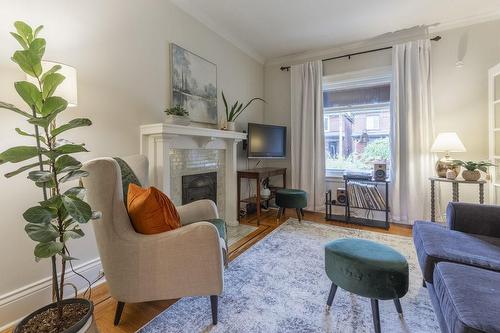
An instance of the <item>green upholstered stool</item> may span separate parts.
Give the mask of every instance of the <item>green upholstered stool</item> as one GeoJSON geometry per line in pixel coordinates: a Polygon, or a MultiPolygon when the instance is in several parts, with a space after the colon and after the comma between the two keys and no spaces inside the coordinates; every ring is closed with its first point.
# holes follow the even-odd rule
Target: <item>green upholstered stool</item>
{"type": "Polygon", "coordinates": [[[295,208],[299,221],[301,221],[304,215],[303,210],[307,205],[307,195],[305,191],[298,189],[288,189],[284,188],[276,191],[276,198],[275,200],[276,204],[279,208],[277,219],[279,220],[285,212],[286,208],[295,208]]]}
{"type": "Polygon", "coordinates": [[[402,308],[399,300],[408,292],[409,274],[408,264],[404,256],[390,247],[372,241],[361,239],[339,239],[325,244],[325,265],[326,273],[332,282],[332,284],[327,302],[327,309],[329,310],[338,287],[358,295],[371,299],[371,304],[375,331],[380,333],[380,322],[378,304],[378,300],[394,300],[397,311],[402,318],[402,308]]]}

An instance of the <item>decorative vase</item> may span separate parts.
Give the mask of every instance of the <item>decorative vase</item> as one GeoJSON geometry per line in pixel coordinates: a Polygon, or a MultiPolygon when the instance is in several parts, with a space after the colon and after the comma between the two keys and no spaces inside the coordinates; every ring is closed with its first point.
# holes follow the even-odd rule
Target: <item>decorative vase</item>
{"type": "Polygon", "coordinates": [[[230,131],[234,131],[236,130],[235,126],[235,122],[229,121],[228,120],[226,127],[227,130],[230,131]]]}
{"type": "Polygon", "coordinates": [[[457,173],[452,169],[448,169],[446,172],[446,178],[452,180],[456,179],[457,175],[457,173]]]}
{"type": "Polygon", "coordinates": [[[476,181],[480,179],[481,175],[479,171],[477,170],[472,171],[468,170],[464,170],[462,173],[462,177],[467,181],[476,181]]]}
{"type": "MultiPolygon", "coordinates": [[[[99,332],[94,319],[93,312],[94,307],[92,303],[88,299],[74,298],[63,300],[63,304],[72,304],[77,303],[84,304],[88,306],[88,311],[77,323],[61,332],[64,333],[97,333],[99,332]]],[[[14,329],[13,333],[17,333],[22,332],[24,327],[31,319],[40,314],[52,308],[56,308],[58,303],[52,303],[41,308],[37,310],[30,314],[21,321],[14,329]]]]}
{"type": "Polygon", "coordinates": [[[165,123],[170,124],[181,125],[185,126],[189,126],[190,124],[190,120],[189,118],[184,116],[170,115],[166,115],[165,119],[165,123]]]}
{"type": "Polygon", "coordinates": [[[271,192],[269,188],[262,188],[261,191],[260,196],[261,194],[261,198],[266,199],[270,198],[271,192]]]}

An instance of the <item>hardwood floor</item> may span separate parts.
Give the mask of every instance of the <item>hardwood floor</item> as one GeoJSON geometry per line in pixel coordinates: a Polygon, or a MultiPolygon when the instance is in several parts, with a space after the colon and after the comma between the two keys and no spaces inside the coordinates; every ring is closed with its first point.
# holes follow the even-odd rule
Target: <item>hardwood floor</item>
{"type": "MultiPolygon", "coordinates": [[[[104,283],[92,289],[92,297],[95,307],[95,318],[100,332],[118,332],[123,333],[134,332],[144,325],[171,305],[177,300],[171,300],[150,302],[131,304],[126,304],[121,319],[119,326],[113,326],[113,320],[117,302],[110,297],[106,283],[104,283]]],[[[262,214],[259,228],[229,247],[229,261],[233,260],[253,245],[286,221],[287,217],[295,217],[293,210],[288,210],[285,215],[278,224],[276,220],[276,210],[271,210],[262,214]]],[[[411,236],[411,227],[406,225],[391,224],[389,230],[331,221],[325,221],[323,214],[310,212],[305,211],[304,220],[320,223],[380,232],[385,233],[406,236],[411,236]]],[[[249,218],[242,219],[241,223],[256,225],[256,220],[254,216],[249,218]]],[[[11,332],[10,329],[1,333],[11,332]]]]}

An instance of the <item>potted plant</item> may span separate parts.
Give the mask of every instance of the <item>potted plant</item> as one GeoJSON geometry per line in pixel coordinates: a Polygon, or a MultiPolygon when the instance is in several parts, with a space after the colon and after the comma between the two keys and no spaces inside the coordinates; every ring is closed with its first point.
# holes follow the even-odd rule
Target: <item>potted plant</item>
{"type": "Polygon", "coordinates": [[[479,180],[481,176],[480,171],[487,172],[487,167],[495,165],[487,161],[479,161],[477,162],[471,161],[453,160],[452,164],[455,165],[461,166],[465,168],[462,173],[462,177],[467,181],[475,181],[479,180]]]}
{"type": "Polygon", "coordinates": [[[24,228],[28,237],[35,241],[34,255],[37,262],[43,259],[50,259],[52,275],[52,290],[56,301],[30,314],[19,323],[13,332],[95,332],[96,328],[93,319],[93,305],[89,300],[81,298],[64,299],[65,275],[66,270],[73,260],[67,244],[69,240],[83,237],[84,233],[79,225],[99,217],[83,199],[86,190],[79,186],[62,189],[62,184],[89,175],[86,171],[81,170],[82,165],[72,154],[87,151],[83,144],[75,144],[60,138],[60,135],[71,129],[91,125],[91,120],[84,118],[75,118],[64,124],[56,125],[56,118],[67,108],[67,101],[53,94],[66,77],[58,73],[60,66],[56,65],[43,73],[41,61],[45,51],[46,41],[38,36],[43,26],[33,29],[25,23],[17,21],[14,25],[17,31],[10,34],[20,43],[22,49],[15,52],[12,57],[24,73],[35,79],[37,85],[26,81],[15,82],[14,87],[31,111],[24,111],[11,104],[0,102],[0,108],[10,110],[23,117],[32,130],[27,131],[16,128],[17,134],[34,138],[34,145],[12,147],[0,153],[0,164],[26,162],[23,166],[6,174],[7,178],[27,172],[27,178],[40,188],[43,196],[42,201],[22,213],[27,223],[24,228]]]}
{"type": "Polygon", "coordinates": [[[178,105],[175,106],[170,108],[165,109],[165,113],[166,115],[165,122],[170,124],[174,124],[188,126],[190,123],[189,114],[182,106],[178,105]]]}
{"type": "Polygon", "coordinates": [[[231,107],[231,109],[229,109],[227,101],[223,92],[222,90],[222,96],[225,108],[226,119],[227,121],[226,129],[230,131],[235,131],[235,121],[252,102],[256,100],[260,100],[265,103],[265,102],[266,101],[261,98],[252,98],[247,104],[243,106],[243,104],[238,101],[235,102],[231,107]]]}

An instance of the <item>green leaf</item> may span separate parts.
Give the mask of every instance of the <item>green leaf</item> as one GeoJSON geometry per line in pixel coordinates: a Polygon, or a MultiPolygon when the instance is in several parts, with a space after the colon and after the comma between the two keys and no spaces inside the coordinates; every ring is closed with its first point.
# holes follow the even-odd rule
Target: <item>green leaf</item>
{"type": "Polygon", "coordinates": [[[43,83],[42,96],[45,99],[53,95],[53,94],[58,86],[63,82],[65,78],[62,74],[58,73],[52,73],[45,75],[43,83]]]}
{"type": "Polygon", "coordinates": [[[0,154],[0,165],[7,162],[16,163],[36,157],[38,155],[38,151],[37,147],[31,146],[16,146],[18,147],[13,147],[1,153],[0,154]]]}
{"type": "Polygon", "coordinates": [[[61,154],[66,154],[82,152],[87,152],[83,145],[79,144],[66,144],[53,149],[56,151],[61,154]]]}
{"type": "Polygon", "coordinates": [[[65,242],[70,239],[77,239],[82,237],[85,235],[83,231],[82,230],[78,228],[76,228],[69,230],[65,231],[63,235],[63,239],[65,242]]]}
{"type": "MultiPolygon", "coordinates": [[[[19,134],[23,136],[27,136],[36,138],[37,136],[35,134],[31,134],[24,131],[19,128],[15,128],[15,131],[19,134]]],[[[46,141],[44,137],[40,135],[39,134],[38,138],[41,142],[46,143],[46,141]]]]}
{"type": "Polygon", "coordinates": [[[226,119],[227,120],[229,120],[228,105],[224,94],[222,90],[222,96],[225,107],[226,119]]]}
{"type": "Polygon", "coordinates": [[[7,109],[15,112],[28,118],[32,118],[31,114],[30,114],[19,109],[13,105],[8,103],[0,102],[0,108],[5,109],[7,109]]]}
{"type": "Polygon", "coordinates": [[[91,208],[87,203],[80,199],[76,197],[70,196],[62,196],[62,201],[64,206],[68,212],[71,217],[75,219],[79,223],[86,223],[90,220],[92,216],[92,212],[91,208]]]}
{"type": "Polygon", "coordinates": [[[39,202],[42,207],[49,208],[53,211],[59,211],[62,206],[62,196],[60,195],[56,195],[44,201],[40,202],[39,202]]]}
{"type": "Polygon", "coordinates": [[[56,210],[46,207],[38,206],[34,206],[25,211],[23,214],[24,219],[28,222],[33,223],[50,223],[51,220],[56,217],[57,212],[56,210]]]}
{"type": "Polygon", "coordinates": [[[90,174],[86,171],[82,170],[72,170],[74,171],[70,171],[64,176],[59,179],[59,182],[62,183],[76,179],[83,178],[81,177],[86,177],[90,174]]]}
{"type": "Polygon", "coordinates": [[[32,171],[28,174],[27,178],[31,180],[36,182],[41,183],[47,182],[53,180],[53,173],[49,171],[35,170],[37,171],[32,171]]]}
{"type": "Polygon", "coordinates": [[[42,116],[47,117],[45,116],[50,116],[53,114],[57,114],[66,109],[67,105],[67,101],[61,97],[52,96],[47,98],[43,104],[41,111],[42,116]]]}
{"type": "Polygon", "coordinates": [[[84,118],[75,118],[77,119],[73,119],[68,123],[61,126],[52,130],[51,134],[52,138],[67,130],[79,127],[88,126],[89,126],[93,123],[88,119],[84,118]]]}
{"type": "Polygon", "coordinates": [[[28,49],[29,50],[20,50],[16,51],[12,57],[12,61],[18,64],[23,71],[27,74],[33,77],[39,77],[42,72],[41,59],[36,53],[28,49]]]}
{"type": "Polygon", "coordinates": [[[54,65],[54,66],[43,74],[40,79],[41,82],[44,82],[45,78],[49,75],[53,73],[55,73],[61,69],[63,67],[60,65],[54,65]]]}
{"type": "Polygon", "coordinates": [[[43,28],[45,26],[41,25],[37,27],[34,31],[33,36],[36,38],[39,33],[43,28]]]}
{"type": "MultiPolygon", "coordinates": [[[[22,167],[14,171],[8,173],[4,175],[7,178],[13,177],[14,176],[25,171],[30,169],[34,167],[39,167],[39,162],[36,162],[22,167]]],[[[49,164],[49,161],[42,161],[42,164],[46,164],[45,165],[49,164]]]]}
{"type": "Polygon", "coordinates": [[[63,250],[64,246],[64,244],[63,243],[51,241],[51,242],[40,243],[35,246],[34,253],[35,257],[40,258],[48,258],[53,256],[59,253],[63,250]]]}
{"type": "Polygon", "coordinates": [[[47,117],[33,118],[33,117],[27,120],[31,124],[39,126],[45,129],[49,126],[51,121],[47,117]]]}
{"type": "MultiPolygon", "coordinates": [[[[37,58],[41,60],[45,52],[46,43],[45,39],[41,38],[35,38],[30,44],[29,51],[33,53],[37,58]]],[[[40,76],[41,72],[37,74],[37,76],[40,76]]]]}
{"type": "Polygon", "coordinates": [[[84,196],[86,192],[86,189],[83,187],[73,187],[64,192],[64,195],[78,197],[76,198],[83,199],[84,196]]]}
{"type": "Polygon", "coordinates": [[[78,169],[82,166],[81,162],[80,162],[71,156],[69,155],[62,155],[56,160],[55,165],[56,172],[59,173],[70,171],[78,169]]]}
{"type": "Polygon", "coordinates": [[[63,259],[63,260],[67,261],[80,260],[77,258],[73,257],[66,255],[68,254],[62,253],[60,254],[63,259]]]}
{"type": "Polygon", "coordinates": [[[21,81],[19,82],[15,82],[14,86],[16,90],[23,100],[28,104],[31,109],[35,108],[36,111],[40,113],[43,105],[42,96],[40,92],[36,86],[32,83],[25,81],[21,81]]]}
{"type": "Polygon", "coordinates": [[[55,240],[59,237],[59,233],[50,223],[44,224],[32,223],[28,223],[25,227],[26,232],[31,239],[38,242],[47,243],[55,240]]]}
{"type": "Polygon", "coordinates": [[[29,48],[26,40],[20,35],[16,33],[12,32],[11,33],[11,34],[25,50],[29,48]]]}
{"type": "Polygon", "coordinates": [[[20,21],[17,21],[14,23],[14,27],[16,28],[18,34],[24,38],[28,43],[32,41],[33,38],[33,34],[32,29],[29,25],[24,22],[20,21]]]}

